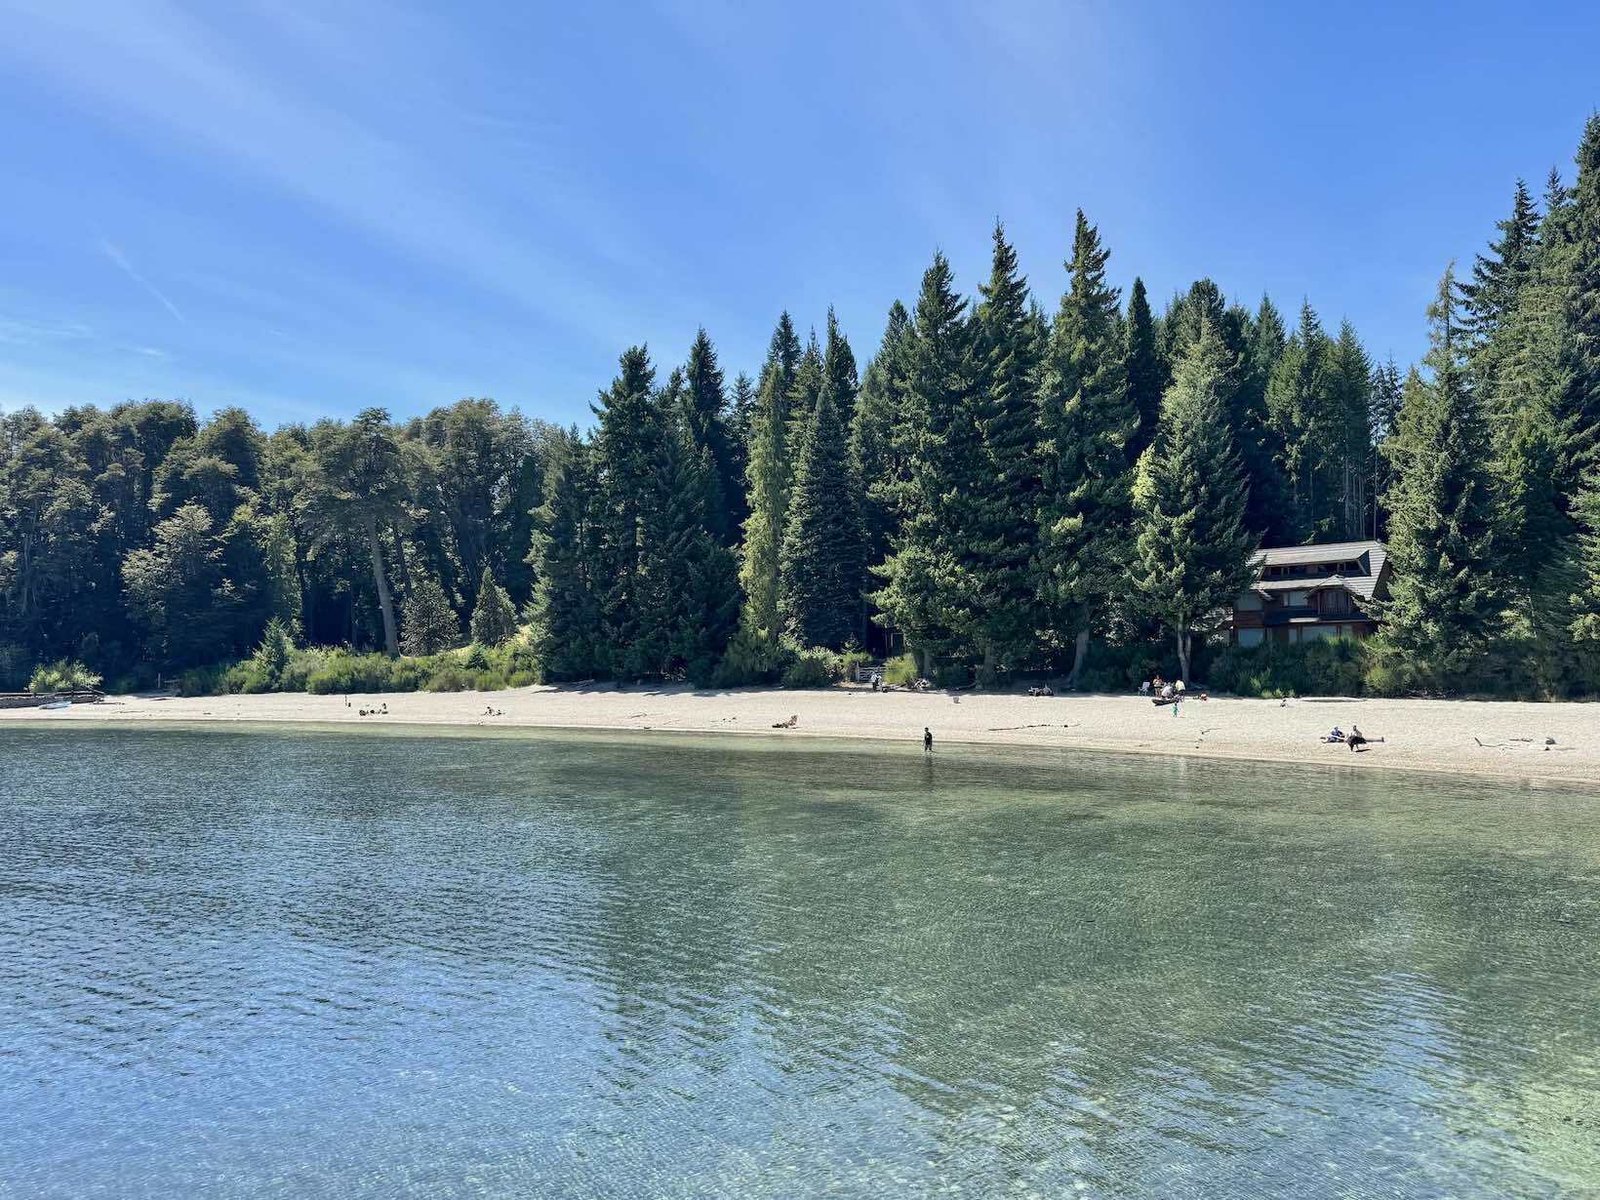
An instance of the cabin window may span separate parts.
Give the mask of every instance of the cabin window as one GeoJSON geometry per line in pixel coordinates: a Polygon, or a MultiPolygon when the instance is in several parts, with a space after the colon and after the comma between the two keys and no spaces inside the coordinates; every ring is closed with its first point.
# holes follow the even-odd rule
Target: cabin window
{"type": "Polygon", "coordinates": [[[1237,637],[1237,644],[1242,647],[1250,647],[1260,645],[1263,641],[1265,630],[1258,628],[1248,628],[1236,631],[1237,637]]]}
{"type": "Polygon", "coordinates": [[[1239,595],[1234,606],[1237,611],[1260,611],[1263,606],[1261,597],[1257,593],[1250,592],[1239,595]]]}

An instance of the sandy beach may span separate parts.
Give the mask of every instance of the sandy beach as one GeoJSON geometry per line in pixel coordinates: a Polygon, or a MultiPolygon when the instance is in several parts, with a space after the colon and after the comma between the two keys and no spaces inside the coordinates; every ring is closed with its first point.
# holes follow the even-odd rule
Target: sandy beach
{"type": "Polygon", "coordinates": [[[125,695],[64,711],[0,710],[0,727],[38,724],[187,722],[309,724],[343,727],[432,726],[493,729],[548,728],[719,733],[802,739],[815,737],[865,739],[916,746],[926,725],[941,748],[972,744],[1064,748],[1322,764],[1364,770],[1411,769],[1600,788],[1600,704],[1305,698],[1286,701],[1222,698],[1186,701],[1177,717],[1137,696],[1099,695],[1035,698],[1008,694],[872,692],[865,689],[696,691],[686,688],[602,688],[524,688],[496,693],[411,693],[348,697],[299,694],[186,698],[125,695]],[[1348,731],[1353,724],[1378,742],[1360,754],[1317,740],[1336,725],[1348,731]],[[362,717],[359,712],[387,704],[388,715],[362,717]],[[772,729],[792,715],[799,718],[794,729],[772,729]]]}

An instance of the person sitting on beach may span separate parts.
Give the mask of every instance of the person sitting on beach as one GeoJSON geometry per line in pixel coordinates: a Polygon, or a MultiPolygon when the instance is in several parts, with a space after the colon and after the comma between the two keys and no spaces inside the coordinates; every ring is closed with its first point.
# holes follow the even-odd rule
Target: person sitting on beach
{"type": "Polygon", "coordinates": [[[1368,739],[1361,733],[1358,726],[1352,725],[1352,729],[1346,739],[1346,743],[1352,752],[1357,752],[1360,748],[1368,743],[1368,739]]]}
{"type": "Polygon", "coordinates": [[[1346,736],[1336,725],[1327,736],[1323,740],[1328,743],[1343,743],[1346,736]]]}
{"type": "Polygon", "coordinates": [[[1174,687],[1170,682],[1161,686],[1160,695],[1162,699],[1170,701],[1175,698],[1175,691],[1174,687]]]}
{"type": "Polygon", "coordinates": [[[1174,687],[1176,692],[1181,695],[1185,690],[1185,682],[1181,678],[1175,681],[1174,687]]]}

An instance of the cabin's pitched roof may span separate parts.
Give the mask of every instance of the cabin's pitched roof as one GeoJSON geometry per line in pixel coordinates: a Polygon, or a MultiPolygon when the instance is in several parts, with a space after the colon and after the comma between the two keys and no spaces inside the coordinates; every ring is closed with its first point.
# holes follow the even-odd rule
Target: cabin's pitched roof
{"type": "Polygon", "coordinates": [[[1295,590],[1310,591],[1328,587],[1342,587],[1360,599],[1371,601],[1384,581],[1388,550],[1383,542],[1372,540],[1297,546],[1262,548],[1251,559],[1259,574],[1253,590],[1266,594],[1295,590]],[[1360,563],[1365,569],[1364,574],[1262,579],[1259,575],[1271,566],[1297,566],[1308,567],[1346,562],[1360,563]]]}

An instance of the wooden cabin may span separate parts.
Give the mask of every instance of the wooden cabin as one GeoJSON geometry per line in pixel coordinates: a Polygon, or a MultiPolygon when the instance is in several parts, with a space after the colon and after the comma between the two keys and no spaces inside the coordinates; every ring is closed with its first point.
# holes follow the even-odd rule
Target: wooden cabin
{"type": "Polygon", "coordinates": [[[1390,569],[1385,545],[1377,540],[1268,548],[1258,551],[1252,561],[1257,571],[1256,583],[1238,596],[1233,606],[1230,641],[1248,647],[1267,641],[1294,644],[1325,638],[1366,638],[1376,629],[1376,620],[1370,612],[1371,601],[1387,598],[1390,569]]]}

